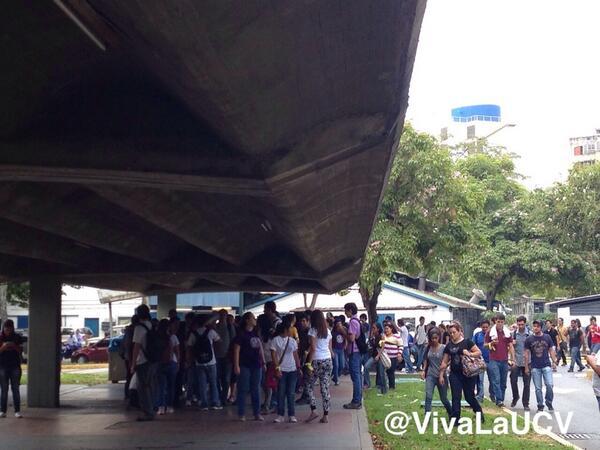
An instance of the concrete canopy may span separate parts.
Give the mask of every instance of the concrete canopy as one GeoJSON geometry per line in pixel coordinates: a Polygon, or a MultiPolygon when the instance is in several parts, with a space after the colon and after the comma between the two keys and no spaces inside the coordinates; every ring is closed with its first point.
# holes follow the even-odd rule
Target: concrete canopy
{"type": "Polygon", "coordinates": [[[1,20],[3,67],[0,77],[0,280],[23,280],[50,275],[69,283],[149,293],[234,290],[269,290],[333,292],[356,281],[403,122],[409,85],[425,0],[395,0],[327,2],[304,0],[223,0],[166,2],[157,0],[85,0],[39,1],[7,0],[1,20]]]}

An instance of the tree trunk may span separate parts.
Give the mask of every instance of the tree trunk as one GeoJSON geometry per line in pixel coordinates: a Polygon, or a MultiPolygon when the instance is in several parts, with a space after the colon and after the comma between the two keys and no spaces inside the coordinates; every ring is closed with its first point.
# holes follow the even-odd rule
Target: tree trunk
{"type": "Polygon", "coordinates": [[[502,275],[494,284],[493,288],[486,293],[486,308],[491,311],[493,308],[493,303],[498,292],[499,292],[507,277],[507,275],[502,275]]]}
{"type": "Polygon", "coordinates": [[[374,287],[372,293],[369,293],[368,289],[363,287],[359,287],[359,292],[360,292],[363,305],[367,310],[368,318],[370,324],[374,324],[377,320],[377,306],[378,298],[380,294],[382,287],[382,283],[378,282],[374,287]]]}
{"type": "Polygon", "coordinates": [[[7,313],[7,307],[8,303],[7,298],[7,285],[5,284],[1,284],[0,287],[0,323],[2,323],[8,318],[7,313]]]}

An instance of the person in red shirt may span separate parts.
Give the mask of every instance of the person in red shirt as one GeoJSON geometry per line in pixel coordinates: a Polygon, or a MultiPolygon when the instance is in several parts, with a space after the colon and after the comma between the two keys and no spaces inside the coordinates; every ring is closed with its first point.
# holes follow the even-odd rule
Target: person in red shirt
{"type": "Polygon", "coordinates": [[[591,345],[590,347],[591,353],[598,354],[600,351],[600,326],[597,325],[597,321],[595,315],[590,318],[590,325],[588,330],[589,338],[591,345]]]}
{"type": "Polygon", "coordinates": [[[513,366],[515,359],[513,341],[509,330],[505,326],[505,316],[502,314],[498,314],[495,319],[495,324],[486,335],[484,340],[484,344],[489,350],[489,360],[488,367],[490,379],[497,406],[501,407],[504,406],[504,401],[509,367],[513,366]]]}

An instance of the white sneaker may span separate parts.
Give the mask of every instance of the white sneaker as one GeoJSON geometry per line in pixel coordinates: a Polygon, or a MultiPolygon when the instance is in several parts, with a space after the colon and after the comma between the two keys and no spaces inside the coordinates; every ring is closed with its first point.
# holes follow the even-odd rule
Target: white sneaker
{"type": "Polygon", "coordinates": [[[23,418],[23,416],[20,412],[16,412],[15,415],[15,417],[21,419],[19,418],[23,418]]]}
{"type": "Polygon", "coordinates": [[[165,413],[165,408],[163,407],[159,407],[158,410],[157,414],[160,415],[164,415],[165,413]]]}
{"type": "Polygon", "coordinates": [[[282,423],[284,420],[284,416],[278,416],[272,421],[275,423],[282,423]]]}
{"type": "Polygon", "coordinates": [[[187,407],[191,407],[192,405],[192,404],[191,400],[186,400],[185,405],[187,407]]]}
{"type": "Polygon", "coordinates": [[[290,416],[289,418],[289,422],[292,423],[297,423],[298,421],[296,417],[294,416],[290,416]]]}
{"type": "Polygon", "coordinates": [[[209,408],[212,410],[221,410],[224,408],[221,406],[213,406],[209,408]]]}
{"type": "Polygon", "coordinates": [[[166,411],[167,414],[173,414],[174,412],[174,408],[172,407],[168,407],[166,411]]]}
{"type": "Polygon", "coordinates": [[[4,418],[6,417],[6,413],[4,412],[0,412],[0,418],[4,418]]]}

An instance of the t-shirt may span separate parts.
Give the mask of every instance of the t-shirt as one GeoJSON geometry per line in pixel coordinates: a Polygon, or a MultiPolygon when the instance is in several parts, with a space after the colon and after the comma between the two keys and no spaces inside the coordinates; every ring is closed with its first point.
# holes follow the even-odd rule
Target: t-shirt
{"type": "Polygon", "coordinates": [[[400,334],[393,334],[389,336],[382,335],[382,340],[384,340],[384,344],[383,349],[386,354],[392,359],[397,358],[399,353],[401,353],[403,344],[401,338],[400,334]]]}
{"type": "Polygon", "coordinates": [[[260,353],[261,345],[261,340],[255,331],[241,330],[234,340],[234,344],[239,345],[240,346],[239,361],[240,366],[248,368],[260,368],[263,362],[262,362],[260,353]]]}
{"type": "MultiPolygon", "coordinates": [[[[11,349],[0,352],[0,368],[7,369],[11,369],[19,367],[21,363],[21,353],[19,350],[11,349]]],[[[7,336],[2,332],[0,332],[0,348],[4,343],[11,342],[19,346],[23,344],[23,340],[21,335],[13,332],[11,335],[7,336]]]]}
{"type": "Polygon", "coordinates": [[[331,341],[332,337],[330,330],[327,330],[327,338],[319,338],[318,335],[317,330],[312,327],[309,331],[308,335],[316,340],[315,351],[312,360],[322,360],[331,359],[331,354],[329,348],[329,342],[331,341]]]}
{"type": "Polygon", "coordinates": [[[517,329],[513,334],[513,338],[515,351],[516,367],[524,367],[525,365],[524,357],[525,345],[526,339],[532,335],[527,328],[521,334],[517,329]]]}
{"type": "Polygon", "coordinates": [[[473,340],[482,353],[482,357],[487,364],[489,361],[489,349],[486,348],[484,344],[485,340],[485,334],[480,328],[480,331],[474,335],[473,340]]]}
{"type": "Polygon", "coordinates": [[[547,329],[545,332],[546,335],[547,333],[550,337],[552,342],[553,342],[553,346],[556,346],[557,344],[558,331],[556,329],[552,328],[551,330],[547,329]]]}
{"type": "Polygon", "coordinates": [[[575,329],[571,327],[568,332],[569,338],[569,346],[572,347],[578,347],[582,345],[582,332],[579,328],[575,328],[575,329]]]}
{"type": "Polygon", "coordinates": [[[349,324],[348,331],[355,336],[355,341],[350,344],[347,349],[349,353],[359,352],[358,346],[356,343],[356,339],[358,339],[361,333],[361,326],[360,322],[356,316],[354,316],[350,319],[349,324]]]}
{"type": "Polygon", "coordinates": [[[227,323],[227,321],[220,321],[215,325],[215,330],[219,336],[221,340],[214,342],[214,353],[217,358],[225,358],[228,354],[229,348],[231,343],[235,337],[235,329],[234,325],[227,323]]]}
{"type": "Polygon", "coordinates": [[[261,344],[263,348],[263,354],[265,359],[265,363],[268,364],[272,362],[272,359],[270,351],[272,340],[270,337],[266,342],[263,340],[261,340],[261,344]]]}
{"type": "MultiPolygon", "coordinates": [[[[600,397],[600,377],[594,370],[593,374],[592,385],[596,397],[600,397]]],[[[600,365],[600,353],[596,355],[595,365],[600,365]]]]}
{"type": "Polygon", "coordinates": [[[591,336],[591,341],[592,345],[599,344],[600,344],[600,326],[597,325],[593,325],[589,327],[589,332],[591,336]]]}
{"type": "Polygon", "coordinates": [[[132,342],[141,346],[136,362],[136,366],[145,364],[148,361],[145,355],[146,345],[146,338],[148,330],[152,329],[152,325],[151,322],[146,320],[147,321],[141,321],[139,325],[136,326],[134,330],[132,342]]]}
{"type": "Polygon", "coordinates": [[[416,328],[416,332],[415,339],[417,345],[423,345],[427,343],[427,335],[425,329],[425,325],[423,324],[424,325],[419,324],[416,328]]]}
{"type": "Polygon", "coordinates": [[[403,343],[403,345],[408,345],[409,343],[409,334],[408,330],[406,326],[402,326],[399,330],[399,333],[403,343]]]}
{"type": "Polygon", "coordinates": [[[332,345],[334,350],[343,350],[345,347],[345,336],[342,334],[335,331],[334,330],[332,334],[333,340],[332,345]]]}
{"type": "Polygon", "coordinates": [[[525,349],[529,350],[531,359],[530,363],[532,368],[540,369],[542,368],[551,366],[549,355],[549,349],[555,346],[547,332],[539,336],[533,335],[528,337],[525,342],[525,349]]]}
{"type": "MultiPolygon", "coordinates": [[[[500,330],[497,330],[497,341],[495,344],[495,350],[490,349],[489,354],[490,360],[499,361],[508,361],[508,347],[511,342],[512,344],[512,338],[509,334],[507,337],[504,333],[504,329],[500,330]]],[[[485,337],[485,343],[492,342],[489,330],[485,337]]]]}
{"type": "Polygon", "coordinates": [[[172,352],[171,360],[175,363],[178,363],[177,355],[175,352],[175,350],[180,344],[178,337],[174,334],[173,333],[170,337],[170,344],[172,352]]]}
{"type": "Polygon", "coordinates": [[[440,370],[441,363],[443,356],[445,347],[443,344],[439,344],[435,350],[431,347],[427,347],[426,353],[426,357],[428,362],[427,373],[427,378],[438,378],[440,370]]]}
{"type": "MultiPolygon", "coordinates": [[[[214,329],[210,329],[207,334],[206,338],[207,337],[213,350],[212,358],[210,362],[204,364],[196,363],[198,365],[203,366],[207,366],[216,364],[216,359],[214,349],[214,343],[221,339],[214,329]]],[[[197,337],[201,337],[206,331],[206,327],[201,327],[195,333],[191,333],[188,338],[187,343],[187,347],[194,347],[196,343],[197,337]]]]}
{"type": "Polygon", "coordinates": [[[275,351],[276,360],[274,362],[277,366],[277,364],[281,358],[280,368],[282,372],[292,372],[296,371],[296,364],[293,355],[296,350],[297,352],[297,345],[296,340],[292,337],[287,337],[277,336],[271,341],[270,350],[275,351]],[[284,350],[285,350],[285,354],[283,355],[284,350]]]}
{"type": "Polygon", "coordinates": [[[470,352],[472,347],[476,344],[470,339],[466,338],[457,343],[455,343],[450,340],[444,349],[444,354],[448,354],[450,358],[450,367],[451,371],[458,374],[462,374],[462,360],[463,350],[467,350],[470,352]]]}

